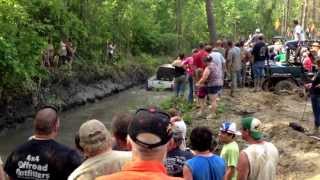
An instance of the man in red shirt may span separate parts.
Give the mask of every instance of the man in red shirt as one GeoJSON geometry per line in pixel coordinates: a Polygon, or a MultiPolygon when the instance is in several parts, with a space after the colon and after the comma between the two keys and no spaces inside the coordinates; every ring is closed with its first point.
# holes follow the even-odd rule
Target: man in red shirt
{"type": "Polygon", "coordinates": [[[133,161],[125,165],[120,172],[113,174],[97,178],[97,180],[142,180],[182,180],[182,178],[177,178],[168,176],[165,168],[163,164],[163,161],[166,154],[168,142],[172,139],[172,130],[170,120],[170,116],[163,112],[154,108],[150,108],[148,109],[139,109],[134,116],[134,117],[128,128],[129,139],[132,145],[132,149],[133,161]]]}
{"type": "Polygon", "coordinates": [[[203,70],[204,70],[205,67],[204,58],[208,56],[208,52],[205,51],[204,47],[205,47],[203,43],[200,43],[199,45],[199,49],[198,53],[194,54],[193,57],[193,65],[197,68],[195,69],[199,69],[199,68],[203,70]]]}

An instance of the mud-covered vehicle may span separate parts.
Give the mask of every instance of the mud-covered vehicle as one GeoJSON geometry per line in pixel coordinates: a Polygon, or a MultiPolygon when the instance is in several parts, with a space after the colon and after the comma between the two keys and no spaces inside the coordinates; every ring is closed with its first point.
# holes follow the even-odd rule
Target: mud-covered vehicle
{"type": "Polygon", "coordinates": [[[156,72],[156,74],[151,77],[147,80],[146,86],[146,90],[158,89],[161,90],[172,90],[174,85],[174,81],[175,69],[171,64],[165,64],[160,66],[159,66],[156,72]]]}
{"type": "Polygon", "coordinates": [[[263,89],[269,91],[275,91],[276,93],[280,93],[284,91],[292,91],[297,90],[300,88],[313,77],[314,73],[305,71],[303,67],[300,65],[267,65],[265,69],[266,74],[265,79],[263,83],[263,89]]]}
{"type": "Polygon", "coordinates": [[[278,93],[285,91],[291,91],[299,89],[302,90],[305,83],[310,81],[316,71],[314,67],[314,72],[308,72],[303,68],[302,61],[303,61],[302,57],[302,53],[304,49],[310,49],[311,44],[318,41],[314,40],[309,40],[300,42],[291,40],[284,43],[284,47],[286,52],[286,62],[281,64],[267,64],[265,70],[266,74],[265,79],[263,83],[263,89],[265,90],[274,91],[278,93]]]}

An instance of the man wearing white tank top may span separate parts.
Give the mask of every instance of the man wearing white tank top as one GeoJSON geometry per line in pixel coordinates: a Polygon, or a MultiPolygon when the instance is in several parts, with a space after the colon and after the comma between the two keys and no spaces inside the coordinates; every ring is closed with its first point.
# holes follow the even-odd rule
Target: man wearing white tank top
{"type": "Polygon", "coordinates": [[[268,142],[262,140],[262,134],[260,130],[261,126],[261,121],[252,117],[242,118],[241,123],[242,127],[241,131],[243,139],[250,145],[248,147],[241,151],[237,167],[238,173],[237,180],[276,180],[276,172],[277,166],[279,159],[279,154],[277,149],[272,143],[268,142]]]}

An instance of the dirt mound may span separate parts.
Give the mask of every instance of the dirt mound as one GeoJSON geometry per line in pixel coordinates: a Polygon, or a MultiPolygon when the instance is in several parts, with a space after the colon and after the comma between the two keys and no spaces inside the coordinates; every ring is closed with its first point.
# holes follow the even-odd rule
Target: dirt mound
{"type": "Polygon", "coordinates": [[[225,97],[225,101],[229,102],[229,105],[233,105],[231,109],[240,115],[252,114],[259,111],[263,111],[262,110],[276,107],[280,96],[271,93],[259,92],[261,93],[257,93],[249,92],[252,90],[247,89],[243,89],[245,90],[240,91],[238,95],[234,98],[229,97],[225,97]]]}
{"type": "MultiPolygon", "coordinates": [[[[218,103],[219,104],[225,106],[224,111],[213,119],[209,120],[201,117],[194,118],[191,125],[194,127],[201,125],[207,125],[211,127],[216,135],[219,131],[219,127],[223,120],[229,119],[235,122],[239,125],[241,117],[249,115],[253,116],[259,119],[263,122],[263,130],[267,141],[271,141],[278,148],[280,155],[280,159],[278,171],[278,180],[300,180],[315,177],[319,175],[320,163],[320,141],[313,139],[302,133],[292,129],[289,125],[290,122],[296,122],[308,130],[312,129],[313,125],[313,117],[310,102],[298,97],[298,95],[281,96],[266,92],[253,93],[248,89],[243,89],[234,97],[229,97],[227,91],[218,103]],[[302,114],[304,120],[302,122],[302,114]]],[[[240,138],[236,139],[241,149],[246,146],[244,141],[240,138]]],[[[196,114],[195,112],[191,114],[196,114]]]]}
{"type": "Polygon", "coordinates": [[[289,177],[292,179],[302,179],[313,176],[313,172],[316,173],[319,166],[320,156],[320,142],[311,138],[306,135],[302,133],[292,129],[286,124],[278,124],[265,131],[269,134],[272,139],[272,141],[278,149],[280,154],[279,171],[280,179],[289,179],[289,177]]]}

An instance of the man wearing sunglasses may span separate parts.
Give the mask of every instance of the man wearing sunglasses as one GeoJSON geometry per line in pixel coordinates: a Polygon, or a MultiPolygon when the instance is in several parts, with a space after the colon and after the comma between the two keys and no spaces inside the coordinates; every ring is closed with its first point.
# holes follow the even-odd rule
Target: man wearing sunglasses
{"type": "Polygon", "coordinates": [[[169,180],[182,179],[168,176],[165,168],[163,164],[164,159],[166,154],[168,142],[172,139],[172,132],[169,115],[155,108],[150,108],[148,109],[139,109],[134,116],[133,119],[128,128],[129,140],[132,145],[132,149],[133,161],[124,165],[121,172],[110,175],[97,178],[99,180],[120,180],[118,179],[135,180],[139,179],[148,180],[169,180]]]}

